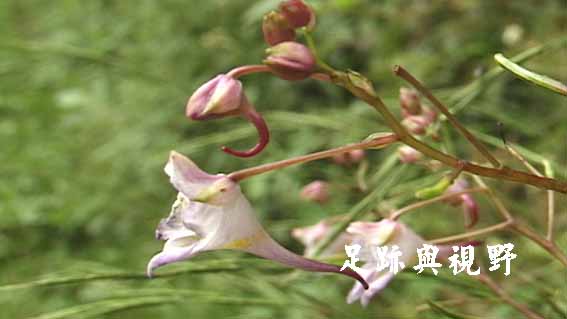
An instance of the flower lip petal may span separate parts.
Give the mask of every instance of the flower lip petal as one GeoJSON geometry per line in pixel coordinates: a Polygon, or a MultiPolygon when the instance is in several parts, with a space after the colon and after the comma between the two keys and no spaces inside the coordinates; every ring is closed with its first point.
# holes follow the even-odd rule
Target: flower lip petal
{"type": "Polygon", "coordinates": [[[203,171],[194,163],[189,159],[181,154],[171,150],[169,160],[164,170],[169,177],[171,182],[177,190],[184,194],[184,195],[190,199],[196,196],[202,190],[225,176],[224,174],[211,175],[203,171]]]}

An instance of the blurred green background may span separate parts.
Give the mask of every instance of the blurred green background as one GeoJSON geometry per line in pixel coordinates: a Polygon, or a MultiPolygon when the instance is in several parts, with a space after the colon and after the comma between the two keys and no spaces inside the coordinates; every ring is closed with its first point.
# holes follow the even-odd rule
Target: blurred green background
{"type": "MultiPolygon", "coordinates": [[[[218,251],[158,271],[172,276],[147,281],[143,275],[147,261],[163,244],[153,238],[156,225],[167,214],[176,194],[162,170],[171,149],[186,154],[208,172],[226,172],[357,141],[372,133],[387,130],[376,113],[341,89],[313,81],[291,83],[263,74],[243,79],[247,94],[266,117],[272,132],[272,143],[259,157],[238,160],[218,151],[221,144],[243,148],[255,143],[255,130],[239,118],[192,123],[183,116],[186,100],[202,82],[239,65],[260,63],[265,47],[260,28],[262,14],[277,6],[278,0],[140,1],[5,0],[0,3],[0,286],[0,318],[86,318],[359,318],[442,318],[442,314],[428,306],[429,301],[440,302],[456,313],[485,318],[514,318],[519,314],[466,276],[417,277],[412,273],[402,274],[366,309],[343,302],[353,282],[343,277],[297,272],[238,253],[218,251]]],[[[567,107],[565,98],[505,75],[479,86],[478,76],[496,66],[491,56],[498,51],[509,57],[567,36],[567,3],[563,0],[528,1],[427,1],[313,0],[319,18],[315,36],[323,57],[337,68],[357,70],[372,79],[392,111],[399,113],[397,97],[402,82],[391,73],[392,65],[401,64],[425,82],[450,106],[459,105],[458,119],[494,145],[490,148],[511,167],[522,167],[496,145],[501,146],[497,123],[502,122],[507,140],[531,150],[530,158],[540,169],[542,156],[554,163],[556,177],[565,179],[567,162],[567,107]]],[[[285,246],[301,254],[302,246],[289,235],[293,227],[310,225],[325,217],[344,213],[366,195],[357,188],[356,167],[342,167],[324,160],[255,177],[242,183],[243,190],[257,210],[266,229],[285,246]],[[332,201],[324,206],[299,200],[300,188],[315,178],[332,182],[332,201]]],[[[549,318],[560,318],[567,310],[567,272],[536,245],[508,232],[488,237],[485,242],[514,242],[519,258],[512,262],[512,275],[501,282],[520,301],[549,318]]],[[[378,198],[365,208],[384,212],[414,201],[411,194],[440,177],[417,165],[379,171],[397,148],[367,152],[369,191],[380,189],[378,198]]],[[[543,191],[521,185],[491,182],[510,209],[540,231],[544,231],[546,201],[543,191]]],[[[461,211],[444,205],[433,205],[404,219],[428,239],[462,231],[461,211]]],[[[563,81],[567,80],[566,45],[549,49],[525,63],[527,68],[563,81]]],[[[454,131],[442,126],[442,148],[469,159],[480,160],[454,131]]],[[[556,229],[560,247],[567,251],[565,196],[558,196],[556,229]]],[[[492,204],[477,195],[481,205],[481,226],[497,222],[492,204]]]]}

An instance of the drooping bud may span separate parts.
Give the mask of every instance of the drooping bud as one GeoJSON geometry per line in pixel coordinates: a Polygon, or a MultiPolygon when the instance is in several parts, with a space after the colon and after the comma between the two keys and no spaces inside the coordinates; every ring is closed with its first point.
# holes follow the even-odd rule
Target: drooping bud
{"type": "Polygon", "coordinates": [[[312,9],[305,3],[301,0],[288,0],[280,3],[279,8],[282,14],[287,20],[290,26],[294,28],[308,27],[311,28],[315,25],[315,15],[312,9]]]}
{"type": "Polygon", "coordinates": [[[244,117],[254,125],[258,131],[259,139],[258,143],[250,149],[245,151],[239,151],[223,146],[222,151],[238,157],[251,157],[261,152],[267,145],[269,141],[269,130],[265,121],[248,100],[244,94],[241,82],[229,75],[221,74],[201,86],[190,98],[186,106],[186,116],[194,120],[205,120],[227,116],[240,115],[244,117]]]}
{"type": "Polygon", "coordinates": [[[290,41],[294,41],[296,36],[294,28],[290,26],[287,19],[284,15],[276,11],[272,11],[264,15],[262,26],[262,29],[265,41],[271,46],[273,46],[283,42],[290,41]]]}
{"type": "MultiPolygon", "coordinates": [[[[449,197],[443,201],[453,206],[461,206],[463,211],[464,217],[466,221],[464,227],[469,228],[473,226],[477,223],[479,216],[479,208],[477,203],[472,195],[468,193],[465,193],[460,195],[449,197]]],[[[469,187],[469,185],[465,179],[458,179],[446,190],[445,194],[453,194],[462,192],[466,191],[469,187]]]]}
{"type": "Polygon", "coordinates": [[[190,98],[186,106],[186,116],[194,120],[203,120],[215,117],[219,117],[233,114],[237,112],[242,102],[242,85],[240,81],[226,75],[222,74],[217,76],[203,85],[198,89],[194,93],[190,98]]]}
{"type": "Polygon", "coordinates": [[[358,149],[360,150],[354,150],[334,155],[332,158],[335,163],[339,165],[349,165],[358,163],[364,159],[365,155],[365,154],[364,150],[358,149]]]}
{"type": "Polygon", "coordinates": [[[402,163],[411,164],[415,163],[422,159],[424,155],[420,152],[409,146],[405,145],[402,146],[398,148],[398,152],[399,158],[402,163]]]}
{"type": "Polygon", "coordinates": [[[304,186],[300,193],[300,197],[306,200],[317,202],[322,204],[326,203],[329,199],[329,185],[327,182],[316,180],[304,186]]]}
{"type": "Polygon", "coordinates": [[[400,104],[402,111],[403,118],[411,115],[418,115],[422,113],[421,103],[417,92],[414,90],[402,87],[400,90],[400,104]]]}
{"type": "Polygon", "coordinates": [[[288,41],[281,43],[266,50],[267,56],[264,62],[270,68],[273,73],[283,79],[292,81],[305,79],[311,75],[314,71],[316,63],[315,58],[308,48],[300,43],[288,41]]]}

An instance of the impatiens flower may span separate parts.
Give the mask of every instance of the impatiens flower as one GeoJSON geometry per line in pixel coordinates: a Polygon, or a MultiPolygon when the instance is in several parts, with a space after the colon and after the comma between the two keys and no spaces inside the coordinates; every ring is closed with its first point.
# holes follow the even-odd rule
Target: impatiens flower
{"type": "Polygon", "coordinates": [[[197,89],[189,99],[186,108],[186,116],[194,120],[205,120],[229,116],[241,115],[251,122],[257,129],[259,136],[259,141],[254,147],[246,151],[238,151],[223,146],[222,150],[230,154],[241,157],[250,157],[255,155],[262,151],[267,145],[269,141],[269,131],[266,123],[262,116],[256,111],[243,92],[242,83],[231,76],[223,74],[220,74],[197,89]]]}
{"type": "MultiPolygon", "coordinates": [[[[479,216],[479,209],[477,204],[474,198],[471,194],[466,193],[460,195],[451,197],[445,200],[445,202],[453,206],[457,206],[461,205],[462,207],[465,218],[467,221],[465,227],[469,228],[473,226],[477,223],[479,216]]],[[[465,179],[457,179],[445,192],[445,194],[452,194],[461,192],[465,191],[470,187],[465,179]]]]}
{"type": "MultiPolygon", "coordinates": [[[[354,222],[350,224],[346,231],[353,236],[353,242],[359,243],[362,242],[362,246],[360,260],[365,262],[360,271],[361,274],[370,286],[365,290],[361,285],[355,284],[347,297],[347,303],[352,303],[360,299],[362,305],[366,306],[374,296],[382,291],[394,277],[396,275],[387,268],[377,272],[376,266],[380,262],[374,250],[379,246],[398,247],[401,254],[398,260],[405,267],[411,266],[417,262],[417,249],[429,243],[404,224],[388,219],[384,219],[378,222],[354,222]]],[[[452,246],[446,245],[438,245],[439,252],[437,256],[438,260],[446,259],[453,253],[452,246]]],[[[456,245],[465,246],[471,245],[475,246],[480,243],[476,241],[460,243],[456,245]]]]}
{"type": "MultiPolygon", "coordinates": [[[[294,228],[292,231],[292,236],[303,244],[305,248],[304,253],[305,256],[311,256],[315,250],[319,242],[328,235],[333,228],[334,223],[331,220],[325,219],[314,225],[298,228],[294,228]]],[[[344,246],[353,242],[353,239],[351,235],[346,233],[341,233],[332,243],[318,255],[322,257],[326,257],[340,254],[344,254],[344,246]]]]}
{"type": "Polygon", "coordinates": [[[402,254],[399,259],[405,266],[409,266],[417,261],[417,248],[421,248],[426,241],[415,233],[404,224],[388,219],[384,219],[378,222],[357,222],[351,223],[347,229],[347,233],[351,234],[355,239],[359,239],[363,242],[360,259],[365,262],[361,269],[361,274],[368,283],[369,287],[366,291],[361,285],[355,284],[347,297],[347,303],[352,303],[360,299],[362,305],[365,306],[370,302],[371,298],[383,290],[394,277],[394,273],[390,272],[388,268],[379,271],[375,270],[378,262],[375,252],[371,250],[379,246],[387,246],[391,247],[397,245],[402,254]]]}
{"type": "Polygon", "coordinates": [[[271,70],[276,75],[283,79],[292,81],[305,79],[314,73],[316,64],[315,58],[309,49],[302,44],[295,42],[289,41],[280,43],[266,50],[267,56],[264,62],[271,70]]]}
{"type": "Polygon", "coordinates": [[[262,26],[262,29],[265,41],[271,46],[276,45],[283,42],[290,41],[294,41],[296,36],[294,28],[289,25],[288,21],[285,16],[278,12],[273,11],[264,15],[262,26]]]}
{"type": "Polygon", "coordinates": [[[340,267],[304,258],[289,251],[273,240],[256,219],[253,209],[248,201],[241,192],[239,185],[223,174],[211,175],[201,170],[189,159],[178,153],[172,152],[164,171],[169,175],[171,183],[179,192],[177,200],[173,205],[170,215],[159,223],[155,234],[158,239],[166,241],[163,250],[151,259],[147,267],[147,273],[150,277],[156,268],[172,263],[188,259],[198,254],[208,251],[224,249],[240,250],[293,267],[309,271],[342,273],[360,281],[362,285],[366,285],[363,279],[354,271],[340,272],[340,267]]]}
{"type": "Polygon", "coordinates": [[[348,152],[342,153],[336,155],[332,158],[335,163],[341,165],[349,165],[358,163],[364,159],[365,155],[365,154],[364,150],[359,149],[357,150],[353,150],[348,152]]]}
{"type": "Polygon", "coordinates": [[[317,202],[321,204],[326,203],[329,199],[329,185],[327,182],[316,180],[304,186],[300,193],[300,197],[306,200],[311,201],[317,202]]]}

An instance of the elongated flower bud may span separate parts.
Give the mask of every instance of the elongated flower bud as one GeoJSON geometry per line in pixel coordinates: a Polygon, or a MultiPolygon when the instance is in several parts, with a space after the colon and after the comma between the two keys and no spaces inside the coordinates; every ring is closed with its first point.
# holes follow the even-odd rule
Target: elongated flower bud
{"type": "Polygon", "coordinates": [[[327,182],[316,180],[304,186],[300,193],[300,197],[306,200],[317,202],[322,204],[327,202],[329,199],[329,185],[327,182]]]}
{"type": "Polygon", "coordinates": [[[196,90],[189,100],[186,107],[186,116],[194,120],[201,120],[233,114],[238,111],[242,101],[242,86],[241,82],[222,73],[206,83],[196,90]]]}
{"type": "Polygon", "coordinates": [[[422,113],[421,103],[418,95],[416,91],[411,89],[405,88],[400,88],[400,104],[402,111],[402,116],[406,117],[410,115],[418,115],[422,113]]]}
{"type": "Polygon", "coordinates": [[[287,20],[290,26],[294,28],[308,27],[312,28],[315,23],[315,15],[312,9],[305,3],[301,0],[289,0],[280,3],[279,9],[282,14],[287,20]]]}
{"type": "Polygon", "coordinates": [[[295,30],[289,24],[286,18],[280,12],[272,11],[264,15],[262,26],[262,29],[265,41],[271,46],[273,46],[283,42],[290,41],[294,41],[296,36],[295,30]]]}
{"type": "Polygon", "coordinates": [[[269,129],[264,119],[255,109],[253,105],[249,102],[244,93],[241,82],[228,75],[221,74],[206,83],[196,90],[189,100],[186,107],[186,116],[194,120],[206,120],[214,118],[237,115],[242,115],[256,127],[259,137],[258,143],[250,149],[245,151],[239,151],[223,146],[222,150],[229,154],[240,157],[251,157],[261,152],[267,145],[269,141],[269,129]]]}
{"type": "Polygon", "coordinates": [[[264,62],[271,70],[276,75],[283,79],[292,81],[305,79],[311,75],[314,71],[316,62],[315,58],[308,48],[300,43],[288,41],[279,44],[266,50],[267,55],[268,55],[264,62]]]}

